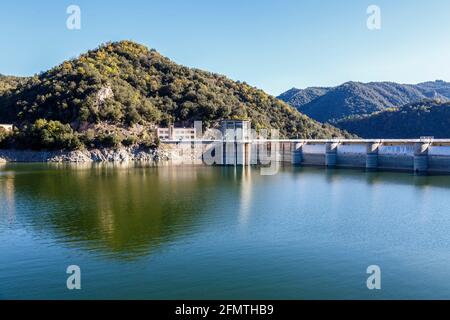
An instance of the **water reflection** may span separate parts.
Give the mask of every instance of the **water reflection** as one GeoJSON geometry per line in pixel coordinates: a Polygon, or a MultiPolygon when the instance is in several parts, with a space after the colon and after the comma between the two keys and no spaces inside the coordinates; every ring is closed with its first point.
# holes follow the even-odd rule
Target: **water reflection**
{"type": "Polygon", "coordinates": [[[0,179],[0,219],[5,220],[9,223],[13,223],[15,218],[15,205],[16,207],[15,198],[15,189],[14,180],[10,178],[6,171],[0,179]]]}
{"type": "Polygon", "coordinates": [[[252,173],[251,168],[247,167],[243,167],[245,168],[240,168],[241,181],[240,182],[240,194],[239,217],[239,224],[243,225],[247,224],[251,214],[252,208],[252,173]]]}
{"type": "MultiPolygon", "coordinates": [[[[56,164],[41,165],[27,164],[18,165],[8,164],[0,167],[0,218],[11,223],[18,219],[19,223],[31,227],[44,238],[50,236],[70,246],[82,246],[89,250],[99,251],[106,256],[130,259],[150,254],[164,244],[194,233],[196,229],[206,227],[215,217],[214,213],[223,209],[232,212],[235,205],[236,217],[240,226],[247,226],[254,210],[254,195],[256,186],[275,181],[280,176],[260,177],[258,168],[237,168],[221,167],[146,165],[133,163],[129,164],[88,164],[78,165],[56,164]],[[14,218],[19,207],[21,216],[14,218]]],[[[338,221],[339,214],[338,210],[352,193],[349,189],[342,188],[343,181],[359,181],[371,187],[367,189],[367,207],[377,208],[385,196],[377,186],[389,184],[400,186],[414,185],[418,187],[417,194],[418,203],[416,207],[422,213],[423,219],[429,219],[431,214],[427,194],[432,187],[450,188],[449,176],[435,177],[417,176],[407,173],[371,172],[363,173],[358,170],[324,170],[320,168],[298,168],[286,167],[279,173],[300,180],[294,187],[300,191],[312,187],[301,182],[303,176],[319,176],[327,182],[329,199],[316,201],[330,201],[329,215],[338,221]]],[[[292,210],[302,210],[296,206],[297,200],[304,203],[315,199],[304,199],[300,196],[292,202],[292,210]]],[[[281,197],[284,182],[280,182],[279,191],[281,197]]],[[[275,198],[269,201],[276,203],[275,198]]]]}
{"type": "Polygon", "coordinates": [[[5,297],[61,298],[76,297],[65,289],[65,267],[69,264],[80,264],[90,288],[79,293],[79,298],[149,298],[153,299],[226,298],[293,299],[306,298],[374,298],[364,285],[366,267],[378,263],[386,274],[385,288],[378,298],[449,298],[449,232],[450,220],[448,213],[450,184],[449,176],[417,177],[408,173],[380,172],[364,172],[360,170],[325,170],[321,168],[299,168],[285,167],[275,176],[261,176],[258,168],[238,168],[228,167],[129,165],[57,165],[7,164],[0,169],[0,286],[5,297]]]}
{"type": "Polygon", "coordinates": [[[209,208],[205,205],[214,197],[212,185],[220,184],[220,177],[216,171],[204,170],[194,167],[161,167],[132,165],[88,165],[78,166],[56,165],[20,165],[14,166],[14,173],[0,177],[2,213],[12,216],[16,207],[16,201],[21,203],[21,223],[31,226],[45,237],[49,233],[59,240],[71,245],[83,245],[93,250],[102,250],[104,254],[129,258],[147,254],[163,243],[193,232],[199,218],[209,208]]]}

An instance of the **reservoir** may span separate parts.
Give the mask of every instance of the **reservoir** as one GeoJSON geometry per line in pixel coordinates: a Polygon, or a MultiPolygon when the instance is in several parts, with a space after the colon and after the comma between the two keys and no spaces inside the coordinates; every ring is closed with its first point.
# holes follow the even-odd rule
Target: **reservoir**
{"type": "Polygon", "coordinates": [[[418,176],[411,173],[387,172],[367,172],[357,169],[332,169],[284,166],[275,176],[263,176],[257,167],[118,165],[0,164],[0,299],[450,299],[450,175],[418,176]],[[66,268],[75,264],[81,268],[81,290],[68,290],[66,268]],[[381,290],[368,290],[366,268],[375,264],[381,268],[381,290]]]}

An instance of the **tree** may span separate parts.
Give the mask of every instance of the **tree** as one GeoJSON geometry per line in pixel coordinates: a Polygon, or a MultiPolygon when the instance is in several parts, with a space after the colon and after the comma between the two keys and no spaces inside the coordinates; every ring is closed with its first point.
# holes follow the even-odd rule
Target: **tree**
{"type": "Polygon", "coordinates": [[[0,128],[0,148],[6,148],[8,145],[12,136],[12,133],[3,128],[0,128]]]}
{"type": "Polygon", "coordinates": [[[70,125],[65,125],[57,121],[48,121],[44,119],[39,119],[31,126],[25,128],[19,138],[23,146],[28,146],[33,149],[62,150],[66,149],[69,150],[77,149],[81,147],[81,143],[78,137],[74,132],[70,125]]]}

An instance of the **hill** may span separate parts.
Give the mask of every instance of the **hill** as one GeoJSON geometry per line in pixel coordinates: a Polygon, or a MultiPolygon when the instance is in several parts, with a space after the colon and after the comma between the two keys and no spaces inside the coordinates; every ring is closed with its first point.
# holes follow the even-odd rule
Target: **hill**
{"type": "Polygon", "coordinates": [[[7,76],[0,74],[0,97],[10,94],[19,87],[19,86],[24,84],[27,80],[27,78],[23,77],[22,79],[21,77],[7,76]]]}
{"type": "MultiPolygon", "coordinates": [[[[111,143],[111,136],[115,135],[115,144],[126,137],[133,138],[129,143],[154,140],[154,135],[148,133],[154,131],[156,125],[166,125],[170,123],[187,126],[192,124],[194,120],[202,120],[206,126],[216,126],[222,118],[250,118],[256,128],[277,128],[284,137],[319,138],[351,136],[331,126],[322,124],[310,119],[287,104],[245,83],[232,81],[224,76],[179,65],[155,51],[130,41],[123,41],[113,43],[108,43],[77,58],[66,62],[48,71],[27,79],[13,90],[1,95],[0,122],[12,122],[32,136],[43,135],[42,130],[57,131],[56,135],[74,136],[88,147],[94,144],[103,144],[97,137],[102,137],[111,143]],[[37,132],[33,132],[33,125],[37,132]]],[[[48,145],[37,145],[37,148],[52,147],[48,145]]]]}
{"type": "Polygon", "coordinates": [[[429,99],[438,99],[442,101],[446,101],[450,100],[450,83],[442,81],[436,81],[434,82],[428,82],[415,85],[403,84],[399,84],[391,82],[374,82],[370,83],[348,82],[336,87],[330,88],[323,88],[318,92],[316,88],[298,89],[292,89],[285,93],[279,96],[279,98],[295,107],[301,112],[318,121],[333,123],[347,117],[355,115],[365,115],[391,108],[401,107],[406,104],[417,102],[429,99]],[[305,96],[313,98],[305,100],[305,96]],[[310,92],[317,93],[315,97],[310,92]]]}
{"type": "Polygon", "coordinates": [[[311,87],[303,90],[294,88],[289,90],[277,97],[279,99],[289,103],[290,104],[295,107],[297,106],[301,106],[305,105],[319,97],[324,95],[332,89],[330,88],[315,87],[311,87]]]}
{"type": "Polygon", "coordinates": [[[425,101],[406,105],[400,108],[396,108],[374,113],[370,115],[356,117],[340,120],[336,125],[341,128],[347,130],[365,138],[419,138],[422,136],[433,136],[436,138],[450,138],[450,103],[443,103],[436,101],[425,101]]]}

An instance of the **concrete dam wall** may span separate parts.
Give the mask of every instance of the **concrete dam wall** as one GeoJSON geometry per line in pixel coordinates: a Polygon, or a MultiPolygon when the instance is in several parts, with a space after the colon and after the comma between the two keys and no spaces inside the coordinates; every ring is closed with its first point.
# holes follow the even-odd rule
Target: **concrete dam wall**
{"type": "Polygon", "coordinates": [[[162,142],[173,150],[173,159],[202,163],[210,165],[267,165],[269,161],[274,161],[296,165],[332,167],[362,168],[373,170],[400,170],[405,171],[450,173],[450,140],[263,140],[241,141],[212,141],[194,140],[192,141],[168,141],[162,142]]]}

